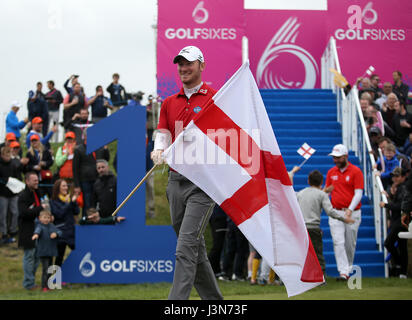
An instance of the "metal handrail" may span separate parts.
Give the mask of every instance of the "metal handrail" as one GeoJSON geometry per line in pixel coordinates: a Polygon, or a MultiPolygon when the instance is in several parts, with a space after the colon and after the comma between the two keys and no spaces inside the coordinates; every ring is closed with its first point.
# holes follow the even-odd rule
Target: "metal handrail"
{"type": "MultiPolygon", "coordinates": [[[[341,73],[335,38],[331,37],[322,56],[322,89],[330,89],[336,94],[337,100],[337,119],[342,127],[342,139],[343,143],[349,150],[354,151],[356,156],[359,157],[363,170],[365,188],[364,193],[373,203],[375,232],[375,239],[380,252],[384,251],[385,258],[387,253],[383,245],[384,240],[387,232],[386,224],[385,209],[380,207],[380,202],[388,203],[380,177],[376,174],[377,170],[375,167],[376,164],[362,112],[360,105],[357,89],[355,85],[346,96],[343,89],[337,86],[334,82],[333,74],[330,71],[331,67],[341,73]]],[[[388,277],[388,273],[387,264],[385,264],[385,277],[388,277]]]]}

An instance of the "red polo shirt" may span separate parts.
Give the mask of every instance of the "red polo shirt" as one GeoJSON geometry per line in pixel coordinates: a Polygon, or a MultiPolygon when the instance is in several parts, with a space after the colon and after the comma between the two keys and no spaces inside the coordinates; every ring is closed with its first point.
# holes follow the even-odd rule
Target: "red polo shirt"
{"type": "MultiPolygon", "coordinates": [[[[341,209],[348,208],[353,198],[355,189],[364,189],[364,185],[363,174],[361,170],[357,167],[349,162],[348,161],[348,166],[343,172],[335,166],[328,171],[326,181],[325,188],[331,185],[335,186],[331,194],[331,202],[334,208],[341,209]]],[[[361,209],[361,203],[360,201],[355,210],[361,209]]]]}
{"type": "Polygon", "coordinates": [[[162,104],[159,119],[159,123],[157,129],[166,129],[170,131],[173,143],[175,139],[175,129],[177,121],[181,121],[184,129],[188,125],[191,120],[204,109],[204,105],[213,97],[217,90],[215,90],[204,83],[197,92],[191,95],[192,96],[188,100],[183,88],[178,93],[166,98],[162,104]]]}

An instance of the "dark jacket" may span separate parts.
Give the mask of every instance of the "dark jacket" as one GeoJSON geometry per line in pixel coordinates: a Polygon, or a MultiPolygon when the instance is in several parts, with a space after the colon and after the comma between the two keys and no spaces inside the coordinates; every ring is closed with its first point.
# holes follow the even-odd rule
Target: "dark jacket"
{"type": "Polygon", "coordinates": [[[74,249],[75,241],[75,223],[74,216],[79,214],[79,208],[76,202],[64,202],[59,199],[57,200],[52,199],[50,202],[50,206],[51,212],[55,219],[54,224],[58,229],[62,231],[62,235],[58,239],[59,242],[65,243],[74,249]]]}
{"type": "Polygon", "coordinates": [[[28,115],[29,121],[36,117],[40,117],[43,119],[43,123],[46,124],[48,123],[48,117],[49,119],[48,111],[48,107],[45,99],[43,94],[38,94],[36,99],[33,102],[29,99],[27,103],[28,111],[28,115]]]}
{"type": "Polygon", "coordinates": [[[393,222],[401,218],[401,209],[402,201],[404,198],[406,194],[406,190],[405,183],[403,183],[399,185],[398,184],[397,189],[395,194],[391,194],[390,192],[390,188],[388,188],[389,200],[387,204],[386,203],[385,208],[389,209],[389,215],[391,222],[393,222]]]}
{"type": "Polygon", "coordinates": [[[7,183],[9,179],[9,177],[17,177],[18,173],[17,170],[13,164],[12,161],[6,162],[0,157],[0,196],[8,198],[14,197],[12,196],[16,195],[12,193],[6,186],[7,183]]]}
{"type": "Polygon", "coordinates": [[[397,84],[393,84],[393,90],[392,88],[393,93],[395,93],[399,99],[403,99],[406,100],[408,99],[409,87],[408,85],[402,82],[401,81],[401,85],[399,87],[397,84]]]}
{"type": "MultiPolygon", "coordinates": [[[[32,239],[35,227],[35,220],[43,209],[41,205],[37,206],[35,199],[34,192],[32,191],[26,186],[25,190],[24,190],[19,194],[18,203],[19,214],[18,221],[19,229],[18,246],[25,249],[31,249],[35,247],[35,243],[32,239]]],[[[41,193],[39,189],[35,191],[40,202],[41,197],[41,193]]]]}
{"type": "Polygon", "coordinates": [[[101,218],[109,217],[115,211],[116,207],[116,194],[117,178],[113,173],[109,172],[109,175],[99,176],[94,184],[91,203],[91,207],[97,208],[101,218]]]}
{"type": "Polygon", "coordinates": [[[101,148],[96,151],[86,155],[86,145],[82,144],[76,147],[74,152],[73,163],[73,175],[75,187],[80,187],[80,182],[85,181],[94,181],[97,179],[96,160],[99,159],[104,159],[109,162],[110,154],[108,149],[101,148]]]}
{"type": "Polygon", "coordinates": [[[49,112],[50,111],[59,111],[60,104],[63,102],[63,98],[61,92],[58,90],[54,88],[54,89],[49,91],[45,96],[45,99],[47,103],[49,112]]]}
{"type": "Polygon", "coordinates": [[[116,85],[112,83],[107,87],[106,91],[110,93],[110,98],[114,106],[118,106],[127,105],[127,100],[128,96],[124,87],[120,84],[116,85]]]}
{"type": "Polygon", "coordinates": [[[61,237],[62,233],[52,222],[46,225],[38,222],[35,228],[34,234],[38,234],[39,238],[37,241],[37,257],[54,257],[58,255],[57,246],[57,241],[58,237],[61,237]],[[51,239],[50,236],[53,232],[57,234],[57,238],[51,239]]]}
{"type": "Polygon", "coordinates": [[[82,225],[94,225],[99,224],[108,225],[112,225],[116,224],[116,217],[111,216],[103,218],[100,218],[99,222],[97,223],[91,222],[93,221],[88,220],[86,216],[84,216],[80,219],[79,224],[82,225]]]}

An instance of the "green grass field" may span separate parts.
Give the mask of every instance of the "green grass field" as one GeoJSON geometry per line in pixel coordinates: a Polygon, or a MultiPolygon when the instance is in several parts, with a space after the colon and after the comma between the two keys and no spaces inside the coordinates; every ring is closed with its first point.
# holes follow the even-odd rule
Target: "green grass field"
{"type": "MultiPolygon", "coordinates": [[[[60,290],[55,290],[44,293],[39,290],[35,291],[26,291],[22,286],[23,273],[22,266],[23,251],[14,244],[0,246],[0,300],[84,300],[88,299],[95,300],[156,300],[167,299],[171,283],[153,283],[122,285],[96,285],[72,284],[60,290]]],[[[337,281],[333,278],[327,278],[327,285],[315,288],[298,296],[288,298],[292,300],[395,300],[412,299],[412,279],[402,279],[362,278],[361,289],[349,289],[347,283],[337,281]]],[[[232,281],[228,282],[218,281],[223,295],[226,300],[281,300],[288,299],[285,287],[272,285],[262,286],[252,286],[246,282],[232,281]]],[[[167,182],[167,167],[161,167],[155,171],[155,192],[156,216],[151,219],[147,219],[146,223],[150,225],[170,225],[170,219],[168,205],[165,195],[165,190],[167,182]]],[[[211,234],[209,228],[205,232],[206,245],[210,249],[211,241],[211,234]]],[[[109,145],[112,160],[114,158],[116,147],[116,142],[109,145]]],[[[36,274],[36,284],[40,284],[41,271],[39,267],[36,274]]],[[[194,288],[190,299],[200,299],[194,288]]],[[[54,155],[58,145],[53,145],[54,155]]]]}

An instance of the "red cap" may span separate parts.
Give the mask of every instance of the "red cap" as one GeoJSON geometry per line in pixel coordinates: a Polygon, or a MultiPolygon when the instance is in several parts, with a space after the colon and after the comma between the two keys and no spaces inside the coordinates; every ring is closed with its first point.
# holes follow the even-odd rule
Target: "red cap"
{"type": "Polygon", "coordinates": [[[32,124],[36,124],[44,122],[43,121],[41,117],[36,117],[32,119],[32,124]]]}
{"type": "Polygon", "coordinates": [[[34,134],[30,137],[30,141],[35,140],[40,140],[40,139],[39,135],[35,134],[34,134]]]}
{"type": "Polygon", "coordinates": [[[11,142],[10,146],[11,148],[15,148],[20,147],[20,146],[19,142],[15,141],[14,141],[12,142],[11,142]]]}
{"type": "Polygon", "coordinates": [[[6,134],[6,141],[13,141],[17,140],[15,134],[12,132],[10,132],[6,134]]]}
{"type": "Polygon", "coordinates": [[[71,131],[70,131],[66,133],[65,138],[70,138],[75,139],[75,133],[71,131]]]}

